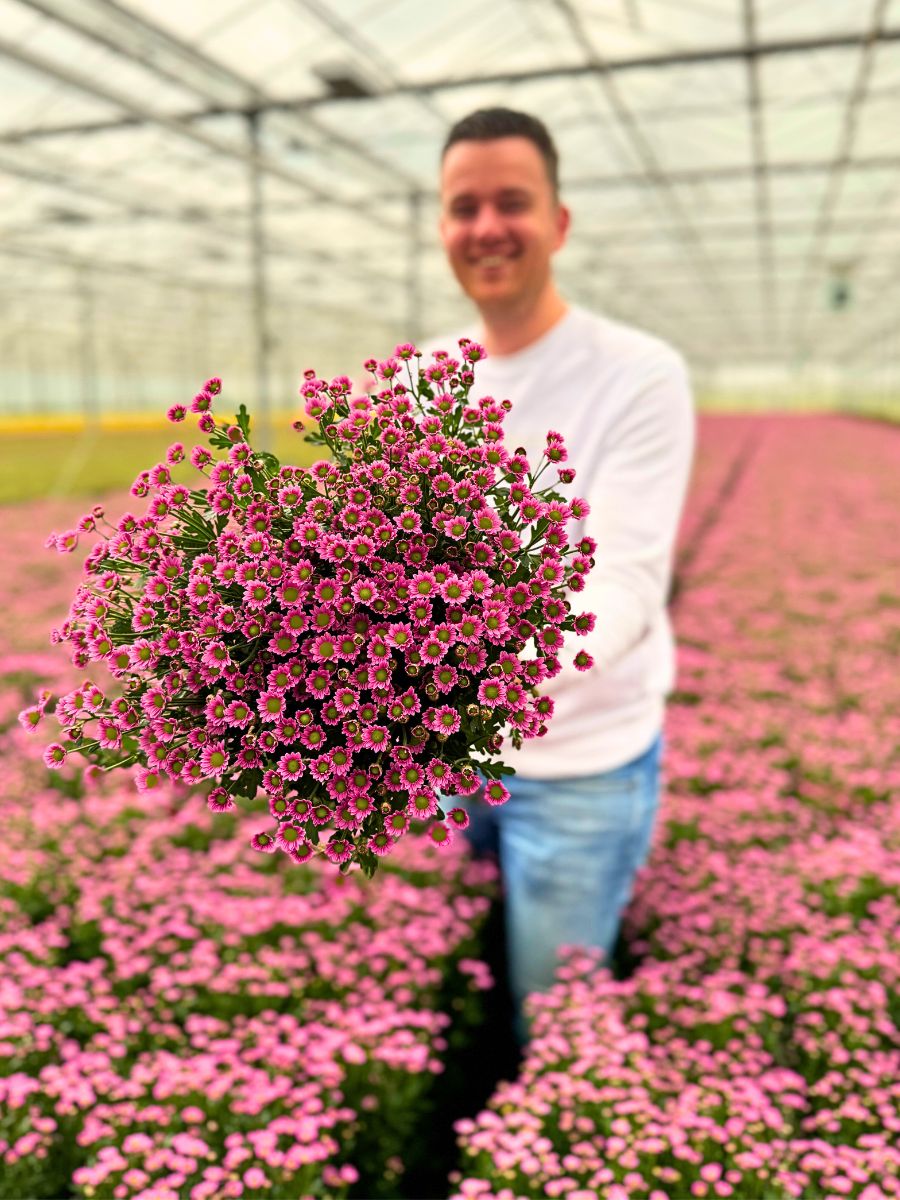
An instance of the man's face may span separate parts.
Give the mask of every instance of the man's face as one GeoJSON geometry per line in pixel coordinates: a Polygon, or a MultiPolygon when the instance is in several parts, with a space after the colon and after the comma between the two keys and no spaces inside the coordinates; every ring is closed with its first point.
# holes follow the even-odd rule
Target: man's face
{"type": "Polygon", "coordinates": [[[463,290],[481,310],[524,310],[539,297],[549,281],[552,255],[563,245],[569,223],[569,212],[556,201],[540,150],[528,139],[516,136],[484,141],[461,141],[450,147],[444,158],[441,176],[441,238],[452,268],[463,290]]]}

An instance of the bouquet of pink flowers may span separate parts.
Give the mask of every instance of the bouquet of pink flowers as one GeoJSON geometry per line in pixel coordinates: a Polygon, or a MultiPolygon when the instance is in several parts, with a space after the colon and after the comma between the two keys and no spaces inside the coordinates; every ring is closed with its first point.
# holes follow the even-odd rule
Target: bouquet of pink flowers
{"type": "MultiPolygon", "coordinates": [[[[59,551],[72,551],[81,532],[99,532],[69,616],[53,639],[72,644],[77,667],[102,662],[116,680],[108,694],[87,680],[55,705],[64,737],[45,751],[47,765],[58,768],[74,750],[105,769],[135,765],[138,790],[151,792],[166,780],[212,784],[207,803],[216,812],[234,808],[238,797],[264,796],[273,824],[252,839],[259,852],[285,851],[299,864],[320,853],[346,870],[355,861],[369,874],[410,828],[425,828],[438,845],[469,821],[464,807],[442,810],[443,796],[482,794],[493,805],[509,798],[501,778],[512,770],[498,759],[507,729],[514,745],[545,732],[554,701],[537,689],[557,673],[564,632],[588,633],[595,617],[573,613],[565,593],[582,589],[595,546],[588,537],[570,546],[566,524],[587,514],[585,501],[564,499],[554,488],[574,479],[560,435],[550,432],[542,460],[532,468],[523,451],[504,447],[502,423],[510,402],[469,398],[482,347],[463,339],[460,361],[440,351],[423,370],[413,345],[401,345],[387,361],[365,363],[381,391],[355,398],[345,376],[326,382],[307,371],[301,393],[316,427],[306,437],[331,453],[308,468],[293,467],[251,447],[245,407],[233,421],[217,422],[212,412],[221,381],[210,379],[191,405],[212,450],[196,445],[188,457],[209,481],[197,489],[174,482],[172,468],[187,457],[182,444],[170,446],[166,461],[137,477],[132,494],[151,498],[145,516],[125,515],[112,527],[97,508],[74,530],[49,539],[59,551]]],[[[47,697],[21,717],[28,728],[40,723],[47,697]]],[[[188,410],[177,404],[168,417],[181,422],[188,410]]],[[[581,651],[575,665],[588,670],[591,656],[581,651]]]]}

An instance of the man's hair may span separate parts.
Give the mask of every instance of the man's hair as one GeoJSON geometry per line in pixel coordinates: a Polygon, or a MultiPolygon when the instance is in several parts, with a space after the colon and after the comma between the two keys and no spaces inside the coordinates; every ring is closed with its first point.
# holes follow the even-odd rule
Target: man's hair
{"type": "Polygon", "coordinates": [[[502,107],[493,107],[477,110],[458,120],[450,129],[445,140],[441,156],[442,162],[451,146],[464,141],[486,141],[507,137],[523,137],[536,146],[544,162],[555,198],[559,195],[559,160],[557,148],[546,126],[537,118],[529,114],[502,107]]]}

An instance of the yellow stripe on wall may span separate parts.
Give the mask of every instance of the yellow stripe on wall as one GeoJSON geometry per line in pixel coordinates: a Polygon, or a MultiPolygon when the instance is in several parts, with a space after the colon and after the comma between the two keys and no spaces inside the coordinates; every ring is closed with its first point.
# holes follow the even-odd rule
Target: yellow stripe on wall
{"type": "MultiPolygon", "coordinates": [[[[82,433],[92,427],[103,431],[126,433],[130,432],[169,431],[175,439],[181,429],[190,434],[196,433],[196,420],[191,413],[183,424],[174,425],[158,414],[114,412],[101,414],[93,426],[83,416],[75,414],[51,414],[23,416],[0,416],[0,435],[34,435],[64,433],[82,433]]],[[[300,414],[297,409],[271,414],[271,425],[288,427],[300,414]]]]}

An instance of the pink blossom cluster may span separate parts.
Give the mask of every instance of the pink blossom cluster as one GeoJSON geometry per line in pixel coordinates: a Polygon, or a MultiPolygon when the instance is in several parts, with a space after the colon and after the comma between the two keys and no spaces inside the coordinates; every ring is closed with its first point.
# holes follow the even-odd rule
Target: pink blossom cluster
{"type": "Polygon", "coordinates": [[[886,651],[900,643],[899,549],[890,535],[890,513],[900,510],[900,433],[839,419],[727,418],[705,421],[675,607],[681,654],[679,683],[668,720],[668,789],[658,838],[626,918],[626,942],[636,967],[629,979],[615,980],[587,955],[573,955],[550,994],[532,998],[533,1033],[518,1080],[499,1088],[486,1111],[458,1126],[464,1159],[453,1194],[487,1200],[559,1195],[569,1200],[722,1196],[883,1200],[900,1195],[900,920],[900,697],[886,651]]]}
{"type": "MultiPolygon", "coordinates": [[[[212,811],[229,811],[239,798],[263,794],[273,825],[252,837],[256,851],[287,853],[296,864],[321,854],[345,869],[356,862],[371,874],[411,828],[425,821],[432,841],[446,846],[467,819],[464,809],[443,810],[441,796],[483,791],[492,804],[508,799],[500,753],[505,732],[515,745],[546,732],[554,701],[539,688],[558,673],[565,633],[589,634],[595,618],[574,613],[566,593],[582,590],[596,544],[586,535],[572,544],[569,528],[589,513],[585,500],[565,500],[557,488],[574,480],[561,435],[551,431],[539,464],[504,446],[502,423],[510,402],[470,396],[483,347],[463,339],[458,360],[441,351],[421,370],[414,346],[399,346],[391,359],[366,363],[381,391],[355,398],[346,376],[327,382],[307,371],[301,394],[318,430],[307,436],[331,453],[308,468],[286,466],[250,446],[248,414],[218,424],[211,414],[221,383],[210,379],[191,406],[219,459],[199,445],[188,456],[209,484],[195,490],[173,479],[187,452],[180,442],[134,485],[134,495],[149,498],[145,516],[128,513],[111,526],[98,506],[71,531],[50,538],[57,550],[73,551],[82,532],[99,533],[69,615],[54,637],[73,646],[74,665],[104,664],[114,678],[111,688],[86,679],[55,704],[64,737],[46,749],[47,767],[59,768],[74,751],[107,768],[137,764],[137,788],[147,794],[169,779],[207,787],[212,811]]],[[[26,728],[38,727],[50,698],[48,694],[21,715],[26,728]]],[[[587,671],[592,658],[582,649],[574,665],[587,671]]],[[[175,406],[169,417],[182,421],[186,406],[175,406]]]]}

